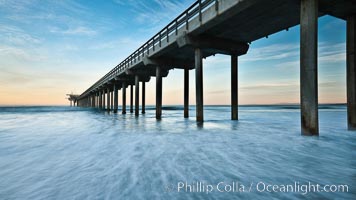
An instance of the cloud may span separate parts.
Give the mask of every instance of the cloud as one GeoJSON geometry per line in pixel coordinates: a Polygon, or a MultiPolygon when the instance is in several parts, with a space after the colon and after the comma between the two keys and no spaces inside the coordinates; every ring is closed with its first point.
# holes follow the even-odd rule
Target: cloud
{"type": "Polygon", "coordinates": [[[124,37],[116,40],[114,40],[107,42],[98,43],[88,47],[88,49],[95,50],[112,49],[114,49],[120,47],[138,47],[138,46],[143,44],[145,42],[129,37],[124,37]]]}
{"type": "Polygon", "coordinates": [[[150,26],[156,27],[158,24],[167,23],[167,19],[172,19],[181,11],[189,5],[193,1],[187,0],[180,1],[168,0],[156,0],[152,1],[142,0],[115,0],[113,1],[121,6],[125,6],[130,7],[131,12],[135,14],[135,18],[136,22],[143,24],[143,23],[150,26]]]}
{"type": "MultiPolygon", "coordinates": [[[[277,82],[271,83],[255,84],[239,87],[239,89],[244,90],[260,90],[264,91],[279,90],[287,89],[294,90],[299,90],[300,84],[297,82],[291,81],[289,82],[277,82]]],[[[329,88],[338,87],[340,84],[340,82],[336,81],[325,81],[321,82],[321,81],[318,83],[318,87],[321,88],[329,88]]]]}
{"type": "Polygon", "coordinates": [[[250,48],[250,49],[246,56],[242,57],[241,61],[245,62],[252,61],[257,61],[276,60],[283,59],[292,57],[300,55],[299,54],[299,44],[275,44],[267,46],[256,48],[250,48]]]}
{"type": "MultiPolygon", "coordinates": [[[[330,64],[335,63],[342,62],[346,61],[346,52],[345,54],[346,48],[346,43],[342,42],[344,43],[337,43],[333,44],[327,43],[320,43],[318,49],[318,59],[319,65],[330,64]]],[[[297,67],[301,66],[300,65],[299,55],[297,60],[287,61],[283,61],[275,65],[277,67],[281,69],[288,69],[297,67]]],[[[295,53],[299,53],[300,49],[298,48],[295,53]]]]}
{"type": "Polygon", "coordinates": [[[10,25],[6,25],[0,24],[0,38],[2,38],[1,42],[4,43],[11,45],[36,45],[40,43],[41,43],[41,40],[39,38],[32,36],[24,31],[24,30],[18,27],[10,25]]]}
{"type": "Polygon", "coordinates": [[[271,83],[261,84],[249,85],[241,87],[238,89],[247,90],[268,90],[273,89],[290,88],[295,88],[299,87],[299,84],[297,83],[280,83],[276,82],[278,83],[271,83]]]}
{"type": "Polygon", "coordinates": [[[1,45],[0,43],[0,57],[2,61],[1,64],[5,64],[3,62],[14,60],[17,61],[42,61],[47,58],[43,55],[39,54],[34,51],[29,49],[21,48],[11,46],[1,45]]]}
{"type": "Polygon", "coordinates": [[[80,26],[78,27],[71,28],[65,29],[61,29],[57,27],[54,27],[50,28],[50,32],[52,33],[68,35],[76,35],[81,36],[83,35],[88,36],[92,36],[97,34],[97,32],[93,30],[92,29],[87,27],[80,26]]]}

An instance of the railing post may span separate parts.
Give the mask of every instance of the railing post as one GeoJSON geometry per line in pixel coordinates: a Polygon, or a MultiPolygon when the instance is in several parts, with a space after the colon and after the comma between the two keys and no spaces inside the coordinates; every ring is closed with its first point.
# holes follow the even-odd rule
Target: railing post
{"type": "Polygon", "coordinates": [[[189,13],[187,10],[185,15],[186,19],[185,18],[186,25],[186,29],[188,32],[189,28],[189,13]]]}
{"type": "Polygon", "coordinates": [[[159,36],[159,47],[161,47],[161,44],[162,36],[160,31],[159,36]]]}
{"type": "Polygon", "coordinates": [[[167,26],[166,34],[167,44],[169,41],[169,26],[167,26]]]}
{"type": "Polygon", "coordinates": [[[202,22],[202,6],[201,3],[202,5],[202,1],[200,0],[199,0],[199,22],[202,22]]]}
{"type": "Polygon", "coordinates": [[[176,20],[175,23],[175,35],[178,35],[178,20],[176,20]]]}

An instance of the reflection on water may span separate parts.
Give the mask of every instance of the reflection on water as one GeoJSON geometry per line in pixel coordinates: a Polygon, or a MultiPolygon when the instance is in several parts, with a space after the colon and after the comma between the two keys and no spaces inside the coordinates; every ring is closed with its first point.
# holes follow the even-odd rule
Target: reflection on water
{"type": "Polygon", "coordinates": [[[104,112],[92,109],[61,107],[16,107],[0,108],[0,199],[213,199],[217,198],[224,199],[240,198],[257,199],[298,199],[303,197],[325,199],[355,199],[356,161],[356,132],[346,131],[346,106],[329,105],[320,108],[320,137],[304,137],[300,135],[300,114],[297,106],[257,106],[239,107],[239,121],[230,121],[230,108],[226,106],[205,106],[205,121],[203,125],[196,125],[193,106],[190,119],[183,119],[182,107],[168,106],[164,108],[162,121],[156,121],[153,107],[148,107],[147,113],[137,118],[132,114],[123,115],[104,112]],[[299,192],[257,192],[255,187],[260,181],[269,184],[292,184],[296,182],[303,184],[310,181],[315,184],[348,184],[349,193],[310,193],[303,195],[299,192]],[[221,182],[228,184],[236,182],[252,188],[251,192],[220,192],[215,190],[211,193],[178,191],[178,182],[193,185],[200,182],[204,185],[215,185],[221,182]]]}

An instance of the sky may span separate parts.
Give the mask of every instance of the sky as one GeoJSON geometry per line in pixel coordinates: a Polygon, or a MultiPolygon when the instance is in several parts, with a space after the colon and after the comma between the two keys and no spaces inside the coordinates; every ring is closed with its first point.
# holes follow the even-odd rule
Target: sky
{"type": "MultiPolygon", "coordinates": [[[[80,94],[128,56],[192,4],[194,0],[80,0],[0,0],[0,105],[69,105],[68,100],[64,96],[69,93],[80,94]]],[[[299,25],[288,30],[277,33],[253,42],[247,54],[239,58],[239,104],[266,104],[299,103],[299,25]]],[[[346,21],[329,16],[319,17],[318,54],[319,103],[346,103],[346,21]]],[[[223,105],[230,103],[230,56],[217,55],[204,59],[204,104],[223,105]]],[[[163,104],[170,105],[178,105],[183,104],[183,70],[176,69],[170,71],[168,77],[163,79],[163,104]]],[[[146,104],[155,105],[155,80],[153,76],[150,82],[146,84],[146,104]]],[[[190,70],[190,103],[195,104],[195,87],[194,70],[190,70]]]]}

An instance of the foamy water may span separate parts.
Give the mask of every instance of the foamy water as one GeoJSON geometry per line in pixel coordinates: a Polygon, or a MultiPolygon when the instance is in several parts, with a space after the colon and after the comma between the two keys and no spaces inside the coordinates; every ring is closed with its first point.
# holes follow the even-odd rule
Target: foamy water
{"type": "Polygon", "coordinates": [[[195,122],[194,107],[190,108],[191,118],[184,120],[182,108],[172,106],[164,108],[162,121],[156,121],[153,107],[149,107],[146,114],[136,117],[132,114],[123,115],[104,112],[92,109],[61,107],[22,107],[0,108],[0,199],[180,199],[298,199],[302,198],[313,199],[356,199],[356,132],[346,130],[346,106],[323,106],[320,110],[320,137],[304,137],[300,135],[300,110],[294,106],[262,106],[240,107],[239,113],[240,121],[230,121],[230,107],[205,107],[205,124],[199,125],[195,122]],[[348,192],[313,192],[305,194],[301,192],[277,192],[257,191],[256,185],[261,183],[283,185],[301,183],[348,185],[348,192]],[[217,186],[220,182],[220,190],[225,188],[221,186],[236,183],[246,186],[246,192],[219,191],[216,187],[209,193],[196,190],[190,192],[184,184],[193,187],[197,182],[205,189],[208,185],[217,186]]]}

